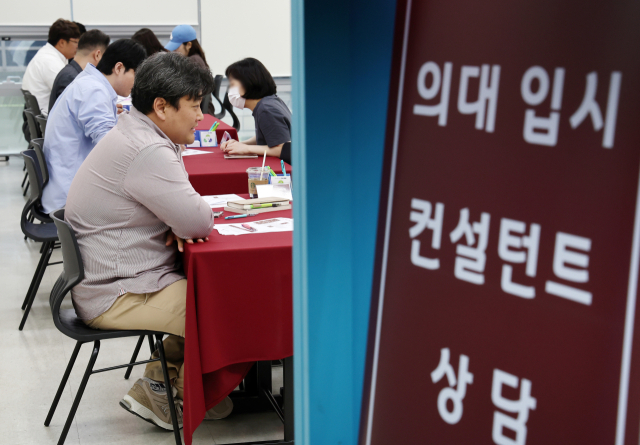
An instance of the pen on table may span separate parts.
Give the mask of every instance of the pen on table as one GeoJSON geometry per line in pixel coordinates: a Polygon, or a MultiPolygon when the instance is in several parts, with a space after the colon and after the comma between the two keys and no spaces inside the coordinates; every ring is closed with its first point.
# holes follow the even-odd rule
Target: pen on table
{"type": "Polygon", "coordinates": [[[277,175],[270,166],[268,166],[270,175],[276,177],[277,175]]]}
{"type": "Polygon", "coordinates": [[[251,230],[240,226],[232,225],[232,224],[229,226],[243,230],[245,230],[251,232],[253,231],[251,230]]]}
{"type": "Polygon", "coordinates": [[[285,168],[284,162],[285,161],[281,160],[281,166],[284,177],[285,176],[286,178],[287,174],[285,168]]]}
{"type": "Polygon", "coordinates": [[[214,131],[217,127],[219,124],[219,122],[215,122],[211,127],[209,131],[214,131]]]}
{"type": "Polygon", "coordinates": [[[249,209],[250,208],[253,209],[257,209],[271,207],[276,207],[281,206],[286,204],[271,203],[267,203],[269,204],[250,205],[249,209]]]}
{"type": "Polygon", "coordinates": [[[255,216],[259,214],[257,213],[248,213],[246,214],[236,215],[225,217],[226,220],[231,219],[246,218],[244,217],[255,216]]]}
{"type": "Polygon", "coordinates": [[[258,231],[256,229],[252,227],[247,224],[243,224],[245,223],[241,224],[242,227],[250,231],[250,232],[254,232],[258,231]]]}

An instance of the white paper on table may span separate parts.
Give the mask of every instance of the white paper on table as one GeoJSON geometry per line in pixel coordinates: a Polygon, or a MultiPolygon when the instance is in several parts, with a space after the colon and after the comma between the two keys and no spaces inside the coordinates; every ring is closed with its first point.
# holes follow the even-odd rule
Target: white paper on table
{"type": "Polygon", "coordinates": [[[258,193],[258,198],[280,198],[285,199],[292,200],[292,195],[291,191],[290,184],[264,184],[262,185],[256,185],[257,195],[258,193]]]}
{"type": "Polygon", "coordinates": [[[243,222],[243,218],[239,218],[232,223],[224,224],[215,224],[213,229],[217,230],[220,235],[239,235],[263,233],[286,232],[293,231],[293,219],[289,218],[271,218],[264,220],[248,222],[243,222]],[[251,232],[242,228],[242,224],[246,224],[257,230],[255,232],[251,232]]]}
{"type": "Polygon", "coordinates": [[[243,199],[237,195],[233,194],[226,194],[222,195],[217,195],[201,196],[207,203],[212,208],[221,208],[227,206],[227,201],[237,201],[243,199]]]}
{"type": "Polygon", "coordinates": [[[211,154],[211,152],[207,151],[198,150],[192,149],[186,149],[182,152],[182,156],[188,156],[206,154],[211,154]]]}

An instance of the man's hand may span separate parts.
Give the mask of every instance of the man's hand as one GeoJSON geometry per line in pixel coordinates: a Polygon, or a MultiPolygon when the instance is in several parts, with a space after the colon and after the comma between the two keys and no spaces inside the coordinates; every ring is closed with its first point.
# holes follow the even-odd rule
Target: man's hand
{"type": "MultiPolygon", "coordinates": [[[[184,243],[193,244],[195,240],[191,239],[183,239],[179,237],[174,233],[170,230],[167,235],[166,246],[170,246],[176,240],[178,247],[178,251],[183,252],[184,250],[184,243]]],[[[206,238],[196,239],[195,242],[202,243],[209,240],[207,236],[206,238]]]]}
{"type": "Polygon", "coordinates": [[[123,105],[121,104],[116,104],[117,109],[117,113],[118,115],[124,112],[125,110],[123,109],[123,105]]]}

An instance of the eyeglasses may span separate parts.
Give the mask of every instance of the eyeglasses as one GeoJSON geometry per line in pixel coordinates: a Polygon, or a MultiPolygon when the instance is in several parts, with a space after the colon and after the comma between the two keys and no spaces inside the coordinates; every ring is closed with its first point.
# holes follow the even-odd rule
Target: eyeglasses
{"type": "Polygon", "coordinates": [[[73,43],[77,45],[79,43],[79,39],[69,39],[68,41],[71,43],[73,43]]]}

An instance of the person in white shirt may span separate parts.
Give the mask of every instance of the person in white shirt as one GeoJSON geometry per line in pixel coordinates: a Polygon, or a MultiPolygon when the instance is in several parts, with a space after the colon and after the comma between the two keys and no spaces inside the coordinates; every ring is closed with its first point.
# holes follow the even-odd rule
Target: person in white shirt
{"type": "Polygon", "coordinates": [[[62,19],[58,19],[50,28],[46,45],[40,49],[29,63],[25,72],[22,83],[22,89],[29,91],[37,99],[40,111],[44,115],[48,114],[50,94],[57,74],[68,64],[68,60],[75,57],[80,36],[80,30],[74,22],[62,19]]]}

